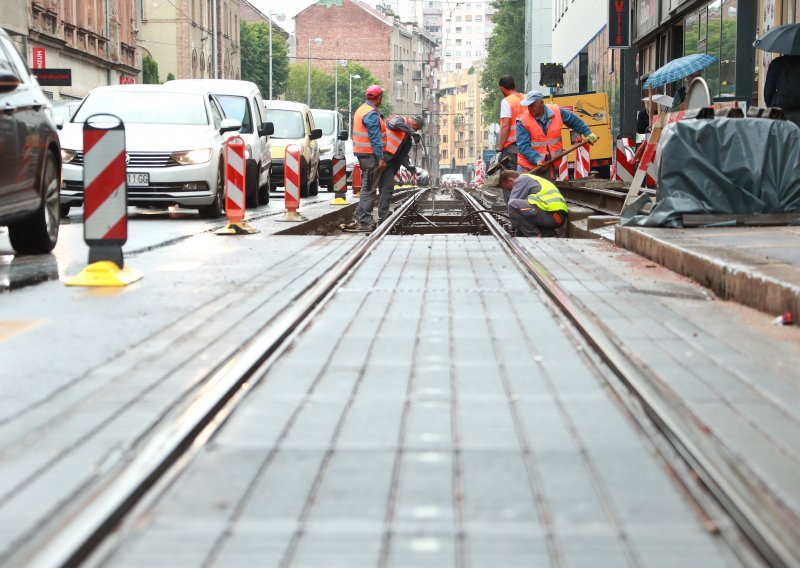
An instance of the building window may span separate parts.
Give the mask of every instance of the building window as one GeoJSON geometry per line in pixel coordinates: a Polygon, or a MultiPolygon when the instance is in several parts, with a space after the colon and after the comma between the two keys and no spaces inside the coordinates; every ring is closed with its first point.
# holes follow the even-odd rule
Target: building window
{"type": "Polygon", "coordinates": [[[446,134],[442,136],[442,141],[443,143],[447,143],[448,141],[448,134],[447,136],[446,134]]]}
{"type": "Polygon", "coordinates": [[[476,14],[474,22],[482,22],[483,20],[483,16],[481,15],[477,15],[476,14]]]}

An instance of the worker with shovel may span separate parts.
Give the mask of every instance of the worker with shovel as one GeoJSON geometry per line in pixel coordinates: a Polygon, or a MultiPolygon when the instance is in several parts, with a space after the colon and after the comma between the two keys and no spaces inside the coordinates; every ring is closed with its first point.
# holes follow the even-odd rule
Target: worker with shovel
{"type": "MultiPolygon", "coordinates": [[[[554,104],[545,105],[542,93],[531,90],[520,103],[527,111],[522,111],[517,120],[517,143],[519,151],[517,171],[524,172],[535,169],[544,162],[548,162],[557,157],[557,153],[564,151],[561,132],[564,125],[585,137],[589,144],[593,144],[599,139],[582,120],[573,113],[554,104]]],[[[558,179],[558,165],[555,161],[548,164],[549,168],[539,174],[550,179],[558,179]]]]}

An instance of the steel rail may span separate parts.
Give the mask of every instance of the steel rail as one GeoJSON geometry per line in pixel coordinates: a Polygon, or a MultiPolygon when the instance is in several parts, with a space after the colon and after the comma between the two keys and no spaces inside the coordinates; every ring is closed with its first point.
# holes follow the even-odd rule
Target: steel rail
{"type": "Polygon", "coordinates": [[[301,291],[283,309],[237,352],[218,365],[215,371],[209,374],[196,396],[187,400],[171,421],[155,433],[139,447],[128,448],[130,456],[99,476],[95,484],[47,523],[38,534],[2,560],[5,565],[44,566],[77,566],[91,554],[170,468],[177,463],[209,426],[219,427],[215,419],[244,386],[256,384],[281,350],[316,309],[329,298],[378,244],[412,205],[414,200],[408,199],[377,229],[360,241],[338,265],[301,291]]]}
{"type": "MultiPolygon", "coordinates": [[[[611,330],[601,321],[584,308],[563,289],[545,267],[537,261],[486,212],[481,214],[492,235],[500,241],[505,249],[539,285],[614,374],[640,403],[650,420],[702,482],[714,498],[757,552],[772,567],[798,566],[800,557],[800,527],[795,526],[779,507],[764,497],[760,487],[738,465],[735,457],[722,454],[718,445],[698,428],[691,427],[697,420],[675,397],[665,390],[658,377],[617,342],[611,330]]],[[[461,192],[465,200],[480,208],[479,204],[465,192],[461,192]]]]}

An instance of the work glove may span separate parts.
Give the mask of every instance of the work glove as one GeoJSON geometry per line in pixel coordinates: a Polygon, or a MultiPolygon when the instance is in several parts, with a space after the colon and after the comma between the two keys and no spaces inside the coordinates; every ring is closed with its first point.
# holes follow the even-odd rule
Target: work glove
{"type": "Polygon", "coordinates": [[[592,145],[593,145],[597,142],[599,138],[596,134],[592,133],[590,133],[587,137],[586,135],[586,140],[592,145]]]}

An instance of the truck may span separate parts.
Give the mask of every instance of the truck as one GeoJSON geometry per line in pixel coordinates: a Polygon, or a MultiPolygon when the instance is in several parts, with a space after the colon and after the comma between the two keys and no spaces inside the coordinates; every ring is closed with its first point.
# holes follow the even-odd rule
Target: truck
{"type": "MultiPolygon", "coordinates": [[[[592,92],[575,93],[554,95],[544,100],[548,104],[555,104],[574,113],[589,126],[593,133],[599,137],[597,143],[590,147],[590,154],[591,170],[597,170],[600,177],[608,179],[610,175],[610,168],[615,150],[615,145],[612,137],[607,93],[590,91],[592,92]]],[[[579,135],[565,126],[562,130],[562,141],[565,149],[575,144],[579,135]]],[[[568,155],[570,166],[574,170],[575,153],[568,155]]]]}

